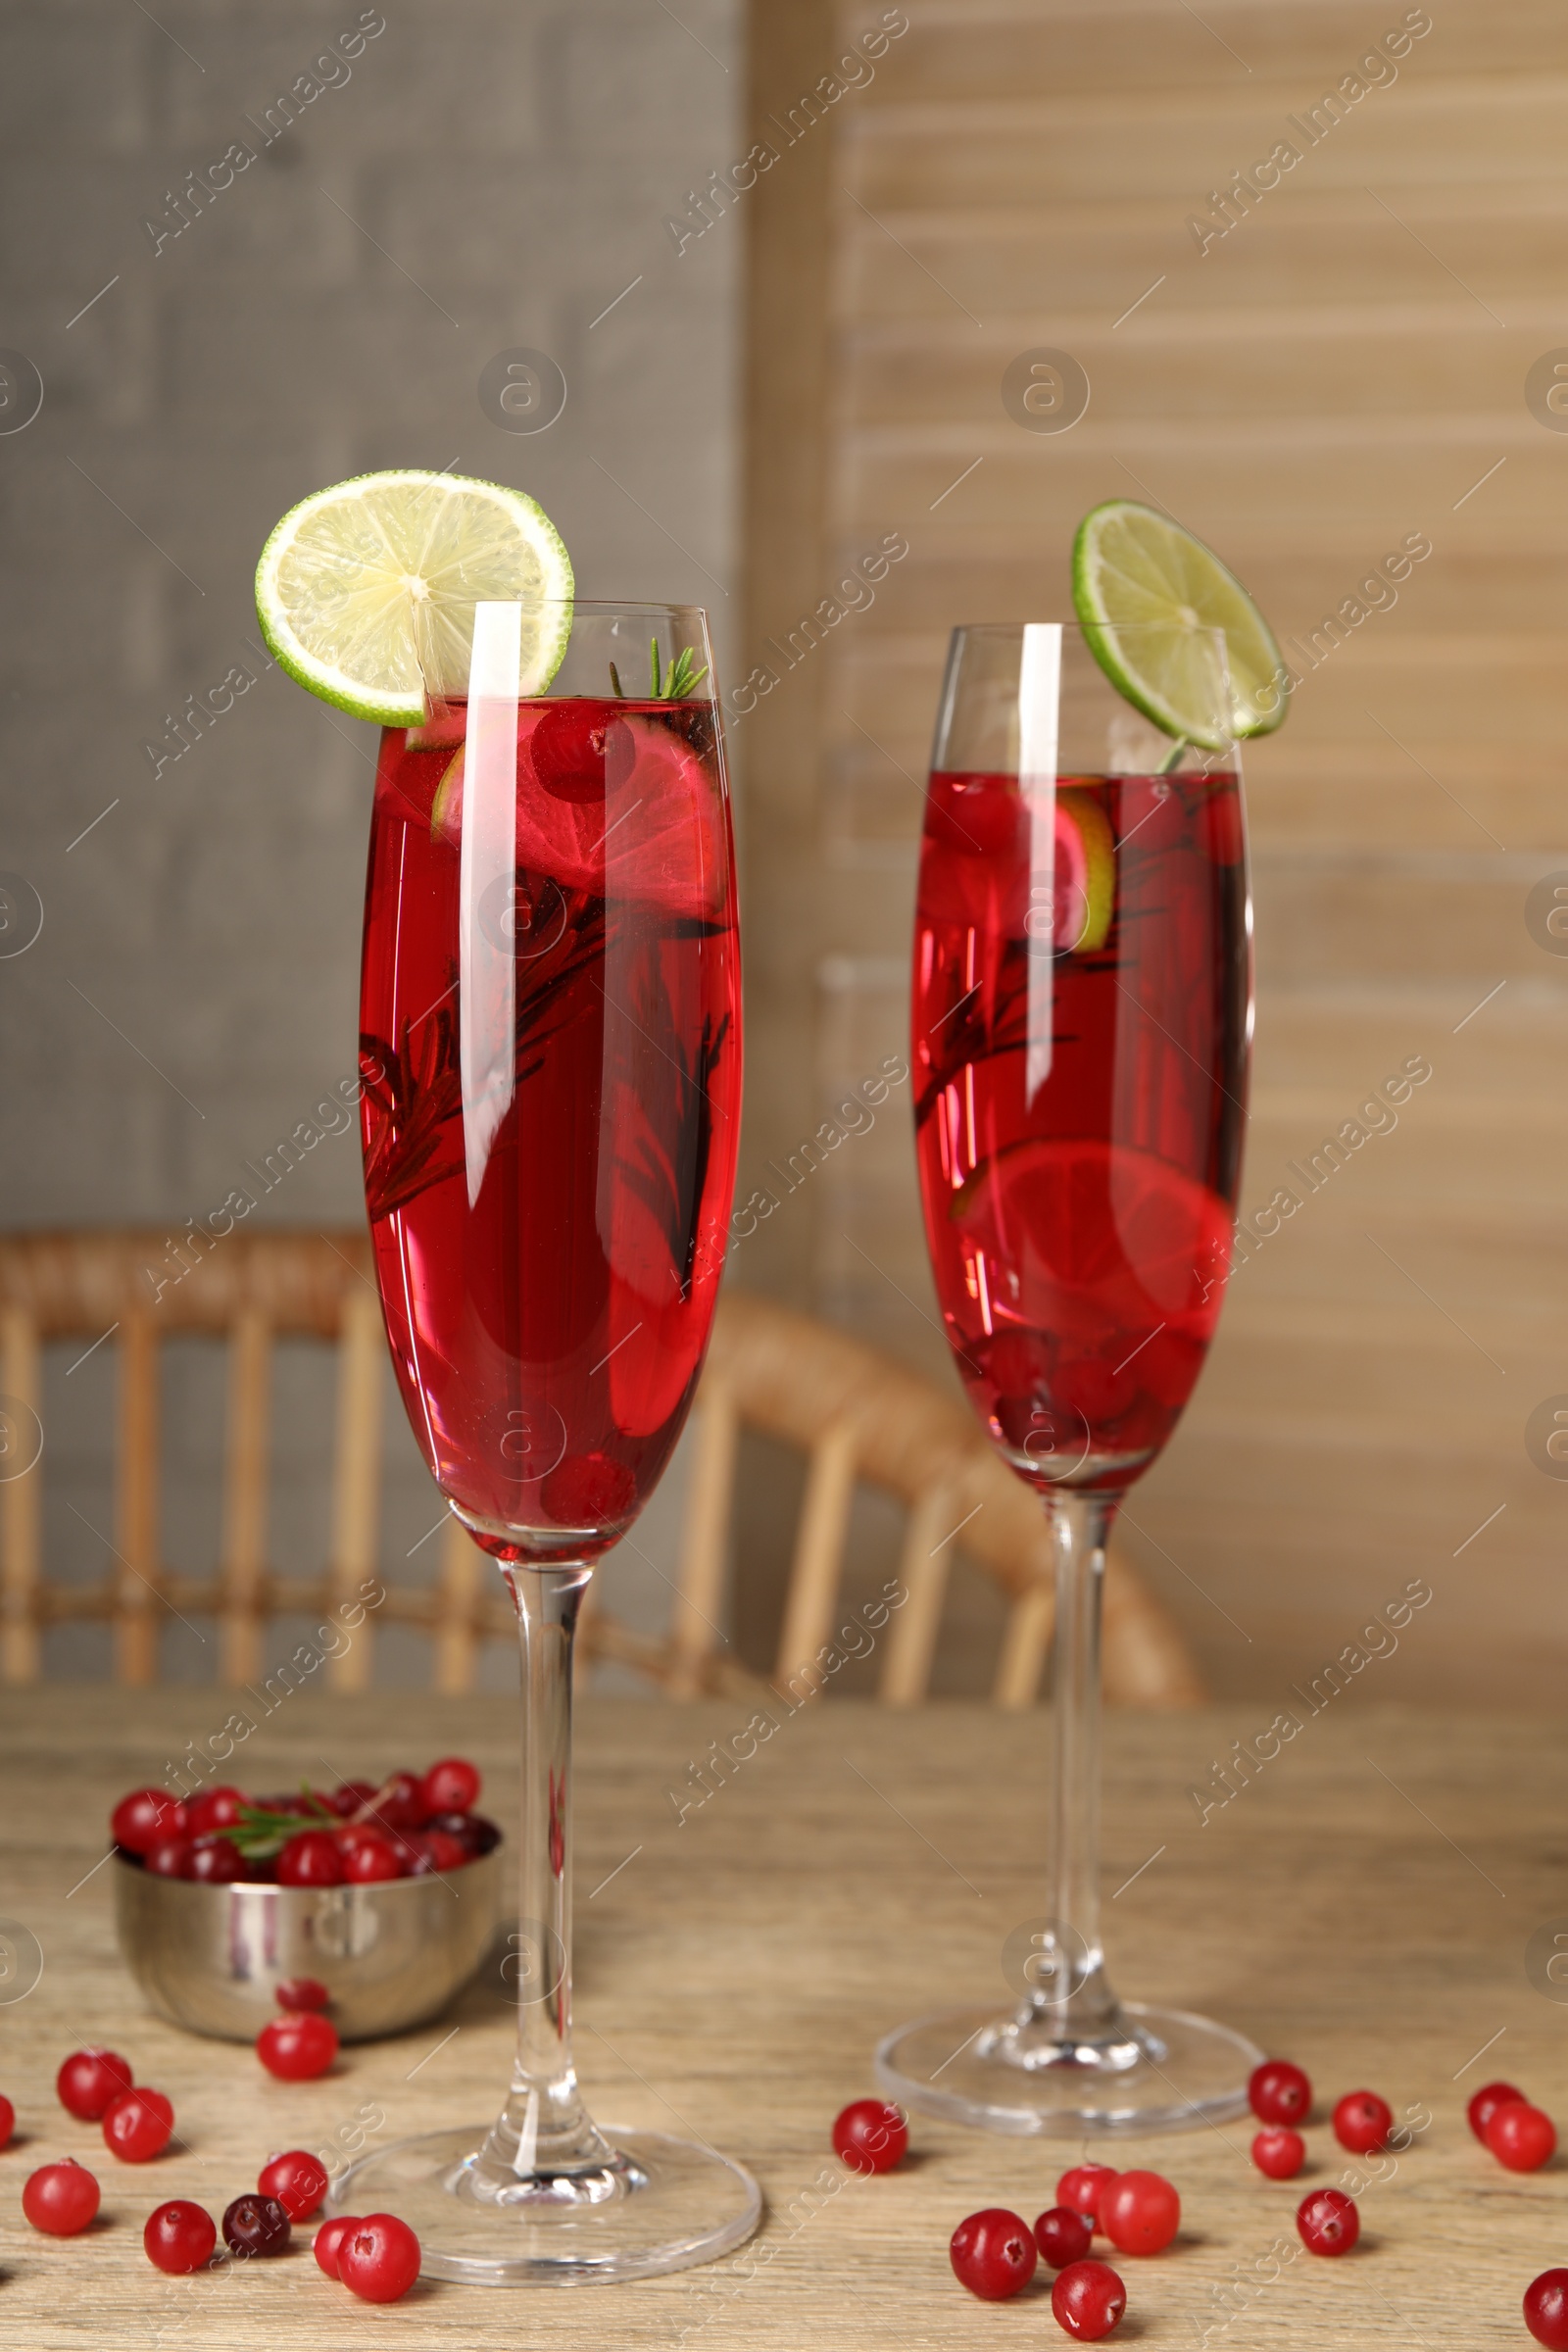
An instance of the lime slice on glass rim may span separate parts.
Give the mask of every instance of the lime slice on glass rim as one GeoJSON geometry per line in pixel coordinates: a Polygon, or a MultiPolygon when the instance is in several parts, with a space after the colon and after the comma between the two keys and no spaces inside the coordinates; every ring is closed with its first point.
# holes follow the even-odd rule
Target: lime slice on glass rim
{"type": "Polygon", "coordinates": [[[1136,501],[1112,500],[1094,508],[1079,526],[1072,553],[1072,594],[1086,642],[1114,687],[1166,734],[1210,752],[1223,752],[1232,741],[1270,733],[1282,723],[1289,705],[1281,684],[1287,673],[1276,639],[1246,588],[1206,545],[1168,516],[1136,501]],[[1221,629],[1228,649],[1230,712],[1216,708],[1218,698],[1209,642],[1200,631],[1221,629]]]}
{"type": "Polygon", "coordinates": [[[455,675],[466,670],[466,608],[481,600],[523,604],[523,694],[542,694],[560,665],[570,630],[570,608],[556,601],[572,597],[574,575],[560,534],[533,498],[508,487],[442,473],[404,469],[367,474],[316,493],[284,514],[263,549],[255,581],[262,636],[281,667],[307,690],[353,716],[392,726],[417,726],[425,715],[425,697],[416,633],[416,607],[425,608],[430,645],[454,657],[455,675]]]}

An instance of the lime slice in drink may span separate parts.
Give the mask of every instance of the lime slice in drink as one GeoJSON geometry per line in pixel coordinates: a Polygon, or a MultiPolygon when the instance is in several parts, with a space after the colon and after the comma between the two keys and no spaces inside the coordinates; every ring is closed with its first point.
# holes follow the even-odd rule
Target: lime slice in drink
{"type": "Polygon", "coordinates": [[[545,602],[572,597],[571,564],[558,531],[534,500],[507,487],[446,474],[407,469],[367,474],[318,492],[291,510],[273,529],[258,564],[256,590],[261,632],[279,664],[306,689],[354,716],[389,725],[416,726],[425,714],[419,644],[446,655],[456,677],[465,674],[466,609],[479,600],[523,604],[523,694],[541,694],[559,666],[570,628],[569,608],[545,602]]]}
{"type": "Polygon", "coordinates": [[[1074,603],[1090,648],[1117,691],[1166,733],[1211,751],[1223,751],[1229,741],[1267,733],[1281,725],[1288,707],[1283,658],[1267,622],[1243,585],[1205,544],[1153,508],[1117,499],[1093,508],[1078,529],[1071,559],[1074,603]],[[1200,631],[1223,630],[1228,655],[1230,710],[1221,708],[1211,644],[1200,631]]]}

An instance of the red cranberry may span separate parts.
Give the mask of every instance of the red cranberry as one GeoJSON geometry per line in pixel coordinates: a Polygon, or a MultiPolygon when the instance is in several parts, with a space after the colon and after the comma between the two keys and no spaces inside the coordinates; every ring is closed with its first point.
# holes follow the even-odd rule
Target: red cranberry
{"type": "Polygon", "coordinates": [[[125,2162],[146,2162],[160,2154],[173,2133],[173,2105],[163,2093],[151,2088],[135,2088],[120,2093],[110,2104],[103,2117],[102,2128],[106,2144],[114,2155],[125,2162]]]}
{"type": "Polygon", "coordinates": [[[424,1801],[421,1781],[408,1772],[397,1772],[375,1793],[370,1819],[388,1831],[412,1830],[422,1826],[428,1809],[424,1801]]]}
{"type": "Polygon", "coordinates": [[[1557,2268],[1541,2274],[1526,2290],[1523,2300],[1523,2316],[1531,2335],[1549,2352],[1568,2352],[1568,2269],[1557,2268]]]}
{"type": "Polygon", "coordinates": [[[0,2095],[0,2150],[10,2143],[15,2129],[15,2111],[13,2103],[9,2098],[0,2095]]]}
{"type": "Polygon", "coordinates": [[[1310,2109],[1312,2093],[1309,2078],[1299,2067],[1288,2061],[1268,2060],[1253,2070],[1249,2082],[1249,2098],[1253,2114],[1265,2125],[1294,2126],[1304,2120],[1310,2109]]]}
{"type": "Polygon", "coordinates": [[[1053,2270],[1060,2270],[1087,2257],[1092,2243],[1092,2226],[1085,2216],[1063,2205],[1057,2205],[1042,2213],[1035,2222],[1035,2236],[1041,2259],[1053,2270]]]}
{"type": "Polygon", "coordinates": [[[898,2107],[873,2099],[862,2099],[843,2108],[832,2127],[832,2143],[836,2153],[854,2171],[868,2176],[886,2173],[899,2165],[907,2151],[908,2133],[906,2118],[898,2107]]]}
{"type": "Polygon", "coordinates": [[[459,1838],[446,1832],[427,1828],[411,1834],[408,1843],[413,1852],[407,1875],[417,1877],[432,1875],[442,1876],[467,1866],[471,1856],[467,1846],[459,1838]]]}
{"type": "Polygon", "coordinates": [[[337,2055],[339,2039],[335,2026],[318,2012],[286,2012],[260,2031],[255,2047],[265,2067],[277,2078],[289,2081],[311,2080],[326,2072],[337,2055]]]}
{"type": "Polygon", "coordinates": [[[1336,2136],[1344,2147],[1353,2154],[1363,2155],[1383,2149],[1394,2121],[1391,2107],[1375,2093],[1363,2090],[1348,2093],[1339,2101],[1333,2111],[1333,2127],[1336,2136]]]}
{"type": "Polygon", "coordinates": [[[949,2247],[952,2266],[960,2282],[981,2299],[1000,2300],[1015,2295],[1033,2275],[1039,2258],[1035,2237],[1021,2218],[1006,2209],[992,2208],[970,2215],[956,2229],[949,2247]]]}
{"type": "Polygon", "coordinates": [[[338,2279],[337,2254],[343,2236],[351,2230],[360,2229],[363,2225],[360,2217],[341,2216],[328,2221],[317,2232],[313,2247],[317,2263],[326,2275],[334,2279],[338,2279]]]}
{"type": "Polygon", "coordinates": [[[53,2235],[74,2235],[87,2227],[99,2210],[100,2190],[96,2178],[74,2159],[69,2158],[45,2165],[32,2173],[24,2185],[22,2199],[24,2214],[33,2227],[53,2235]]]}
{"type": "Polygon", "coordinates": [[[1080,2340],[1099,2340],[1114,2330],[1126,2310],[1126,2291],[1121,2279],[1114,2270],[1100,2260],[1081,2260],[1060,2271],[1052,2289],[1052,2310],[1063,2331],[1080,2340]]]}
{"type": "Polygon", "coordinates": [[[186,1880],[192,1876],[193,1843],[188,1838],[178,1836],[159,1839],[145,1854],[144,1865],[151,1874],[186,1880]]]}
{"type": "Polygon", "coordinates": [[[1101,2204],[1104,2191],[1117,2177],[1114,2169],[1096,2163],[1086,2163],[1065,2171],[1056,2183],[1056,2198],[1058,2203],[1082,2214],[1096,2227],[1101,2227],[1101,2204]]]}
{"type": "Polygon", "coordinates": [[[421,1790],[426,1816],[446,1812],[468,1813],[477,1802],[482,1779],[472,1763],[461,1758],[447,1758],[434,1763],[422,1777],[421,1790]]]}
{"type": "Polygon", "coordinates": [[[245,1880],[251,1867],[229,1838],[222,1835],[214,1835],[197,1841],[192,1850],[188,1877],[200,1883],[230,1884],[245,1880]]]}
{"type": "Polygon", "coordinates": [[[309,2152],[294,2150],[272,2157],[259,2175],[257,2186],[260,2193],[280,2203],[292,2223],[307,2220],[318,2210],[329,2185],[329,2176],[319,2160],[309,2152]]]}
{"type": "Polygon", "coordinates": [[[289,1838],[277,1857],[276,1876],[278,1885],[292,1886],[334,1886],[343,1883],[344,1862],[332,1836],[322,1831],[307,1831],[289,1838]]]}
{"type": "Polygon", "coordinates": [[[218,2230],[210,2215],[200,2205],[184,2200],[172,2200],[158,2206],[145,2223],[143,2237],[145,2252],[156,2267],[171,2275],[186,2275],[203,2267],[215,2249],[218,2230]]]}
{"type": "Polygon", "coordinates": [[[1544,2166],[1556,2151],[1557,2137],[1553,2122],[1544,2112],[1521,2099],[1504,2103],[1494,2111],[1485,2131],[1485,2144],[1505,2168],[1517,2172],[1532,2172],[1544,2166]]]}
{"type": "Polygon", "coordinates": [[[1175,2236],[1180,2224],[1181,2206],[1178,2192],[1165,2178],[1153,2172],[1136,2169],[1121,2173],[1101,2194],[1100,2226],[1121,2253],[1144,2256],[1161,2252],[1175,2236]]]}
{"type": "Polygon", "coordinates": [[[469,1855],[488,1850],[484,1836],[489,1826],[484,1817],[461,1812],[443,1812],[431,1816],[425,1825],[424,1835],[439,1831],[456,1838],[465,1848],[466,1854],[469,1855]]]}
{"type": "Polygon", "coordinates": [[[1254,2164],[1267,2178],[1278,2180],[1294,2179],[1300,2171],[1306,2152],[1304,2141],[1299,2133],[1288,2128],[1276,2127],[1259,2132],[1252,2140],[1251,2153],[1254,2164]]]}
{"type": "Polygon", "coordinates": [[[187,1801],[185,1829],[192,1838],[200,1838],[227,1832],[236,1826],[247,1801],[242,1792],[232,1787],[220,1786],[187,1801]]]}
{"type": "Polygon", "coordinates": [[[350,1884],[371,1884],[391,1881],[406,1875],[403,1859],[393,1839],[385,1835],[378,1834],[356,1842],[343,1857],[343,1879],[350,1884]]]}
{"type": "Polygon", "coordinates": [[[129,2062],[107,2048],[91,2047],[74,2053],[62,2064],[57,2076],[57,2091],[63,2105],[79,2121],[99,2121],[116,2095],[132,2087],[133,2076],[129,2062]]]}
{"type": "Polygon", "coordinates": [[[222,2215],[222,2235],[231,2253],[244,2257],[272,2257],[285,2252],[291,2237],[291,2221],[281,2202],[270,2196],[247,2192],[231,2202],[222,2215]]]}
{"type": "Polygon", "coordinates": [[[332,1997],[329,1986],[308,1976],[280,1980],[274,1988],[274,1997],[281,2008],[290,2011],[311,2011],[326,2009],[332,1997]]]}
{"type": "Polygon", "coordinates": [[[349,1819],[376,1794],[375,1785],[361,1780],[344,1782],[325,1800],[331,1809],[344,1820],[349,1819]]]}
{"type": "Polygon", "coordinates": [[[394,2302],[407,2292],[418,2276],[421,2256],[418,2238],[406,2223],[388,2214],[372,2214],[350,2226],[336,2246],[337,2277],[360,2298],[378,2303],[394,2302]]]}
{"type": "Polygon", "coordinates": [[[166,1790],[143,1788],[123,1797],[111,1814],[111,1834],[115,1843],[126,1851],[144,1856],[161,1839],[183,1834],[186,1826],[186,1807],[166,1790]]]}
{"type": "Polygon", "coordinates": [[[1524,2099],[1525,2094],[1509,2083],[1495,2081],[1477,2090],[1469,2100],[1466,2112],[1470,2127],[1477,2139],[1485,2143],[1486,2129],[1494,2112],[1502,2105],[1524,2099]]]}
{"type": "Polygon", "coordinates": [[[1297,2226],[1303,2243],[1309,2252],[1326,2257],[1337,2257],[1349,2252],[1356,2244],[1359,2234],[1359,2218],[1356,2206],[1348,2196],[1334,2187],[1308,2192],[1298,2209],[1297,2226]]]}

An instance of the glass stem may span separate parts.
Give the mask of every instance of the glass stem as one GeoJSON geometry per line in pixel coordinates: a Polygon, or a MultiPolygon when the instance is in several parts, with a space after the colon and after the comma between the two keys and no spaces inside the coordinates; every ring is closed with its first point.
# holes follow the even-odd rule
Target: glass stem
{"type": "Polygon", "coordinates": [[[552,1567],[507,1566],[504,1570],[516,1608],[520,1649],[522,1727],[518,1870],[519,1917],[514,1942],[518,2000],[517,2049],[509,2098],[486,2142],[480,2162],[492,2175],[503,2170],[522,2180],[603,2168],[612,2153],[588,2117],[577,2085],[571,2044],[571,1726],[573,1639],[590,1566],[571,1563],[552,1567]]]}
{"type": "Polygon", "coordinates": [[[1100,1814],[1102,1724],[1101,1629],[1105,1542],[1118,1497],[1057,1491],[1047,1504],[1054,1556],[1055,1613],[1051,1675],[1054,1763],[1048,1907],[1055,1947],[1039,1973],[1036,2014],[1062,2036],[1083,2039],[1114,2029],[1119,2006],[1105,1977],[1100,1923],[1100,1814]]]}

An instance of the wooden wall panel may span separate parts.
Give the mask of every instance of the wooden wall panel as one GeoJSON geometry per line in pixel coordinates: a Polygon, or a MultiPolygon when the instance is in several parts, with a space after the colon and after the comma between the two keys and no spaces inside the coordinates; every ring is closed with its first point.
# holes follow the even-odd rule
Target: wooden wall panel
{"type": "MultiPolygon", "coordinates": [[[[1433,543],[1398,595],[1304,679],[1286,729],[1248,759],[1260,966],[1257,1080],[1244,1205],[1253,1210],[1407,1054],[1430,1058],[1432,1080],[1237,1276],[1209,1372],[1168,1455],[1132,1498],[1130,1544],[1189,1630],[1217,1688],[1266,1693],[1348,1641],[1357,1615],[1420,1573],[1439,1595],[1390,1674],[1424,1693],[1554,1695],[1568,1652],[1561,1568],[1568,1492],[1526,1453],[1528,1414],[1568,1381],[1568,967],[1525,921],[1532,885],[1568,864],[1568,441],[1526,406],[1527,370],[1568,338],[1568,16],[1556,0],[1446,0],[1397,65],[1225,236],[1200,253],[1188,221],[1408,13],[1306,0],[910,0],[872,79],[833,103],[808,169],[792,149],[772,175],[774,259],[752,275],[754,384],[777,352],[817,351],[811,397],[786,420],[814,491],[752,516],[753,644],[764,639],[762,586],[790,562],[792,614],[887,530],[909,544],[868,612],[849,616],[772,699],[769,808],[751,803],[749,854],[771,877],[753,908],[770,1017],[794,1037],[813,1023],[817,1056],[755,1070],[752,1117],[774,1136],[809,1133],[823,1090],[901,1043],[920,790],[947,629],[960,618],[1063,615],[1071,530],[1091,503],[1120,494],[1167,505],[1236,564],[1285,637],[1306,635],[1407,531],[1433,543]],[[1073,352],[1094,386],[1083,421],[1057,437],[1015,426],[998,393],[1008,361],[1039,344],[1073,352]]],[[[906,1107],[780,1212],[757,1272],[933,1366],[944,1359],[915,1214],[906,1107]]],[[[835,19],[760,6],[761,24],[795,24],[786,76],[803,88],[881,16],[845,0],[835,19]]]]}

